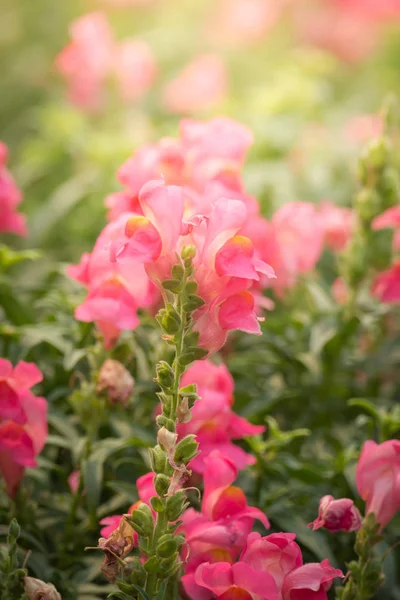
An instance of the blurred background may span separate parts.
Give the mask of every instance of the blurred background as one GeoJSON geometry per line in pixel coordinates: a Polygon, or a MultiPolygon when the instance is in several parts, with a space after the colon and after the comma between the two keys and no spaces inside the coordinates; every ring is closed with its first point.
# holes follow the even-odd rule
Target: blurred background
{"type": "Polygon", "coordinates": [[[372,115],[379,108],[386,93],[400,89],[400,4],[398,0],[90,0],[59,2],[51,0],[2,0],[0,31],[0,64],[2,75],[0,103],[1,137],[10,148],[10,167],[25,196],[21,210],[28,215],[30,237],[18,243],[46,250],[46,258],[73,262],[91,246],[105,222],[104,197],[119,189],[115,176],[117,168],[137,147],[166,135],[177,136],[181,117],[203,118],[223,113],[251,126],[256,140],[244,173],[248,189],[260,199],[266,216],[283,203],[292,200],[322,200],[328,195],[339,204],[349,204],[355,160],[362,143],[375,133],[379,123],[372,115]]]}

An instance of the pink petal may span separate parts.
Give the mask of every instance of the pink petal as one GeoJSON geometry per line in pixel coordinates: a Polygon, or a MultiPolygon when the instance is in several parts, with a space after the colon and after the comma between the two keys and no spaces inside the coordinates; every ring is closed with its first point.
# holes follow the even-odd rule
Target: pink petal
{"type": "Polygon", "coordinates": [[[232,567],[229,563],[223,562],[212,564],[204,563],[197,568],[195,575],[195,582],[199,585],[211,590],[218,595],[222,594],[233,585],[233,578],[232,567]]]}
{"type": "Polygon", "coordinates": [[[219,309],[219,322],[223,330],[230,330],[237,329],[251,334],[261,335],[261,329],[254,310],[255,303],[253,295],[248,291],[244,291],[232,296],[225,300],[219,309]]]}
{"type": "Polygon", "coordinates": [[[14,369],[14,377],[19,390],[28,389],[35,385],[43,380],[43,376],[41,372],[38,368],[34,363],[28,363],[21,360],[14,369]]]}

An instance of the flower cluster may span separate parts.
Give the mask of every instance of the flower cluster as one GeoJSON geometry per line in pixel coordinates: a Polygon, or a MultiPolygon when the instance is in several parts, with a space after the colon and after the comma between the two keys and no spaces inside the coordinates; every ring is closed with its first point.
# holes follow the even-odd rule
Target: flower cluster
{"type": "Polygon", "coordinates": [[[156,74],[156,63],[150,48],[144,41],[133,39],[127,39],[119,43],[115,42],[106,16],[99,12],[87,14],[73,22],[70,28],[71,42],[61,51],[56,60],[56,67],[66,80],[68,84],[69,99],[71,103],[85,110],[96,110],[101,106],[107,80],[112,74],[115,78],[116,84],[122,99],[126,101],[138,100],[146,93],[153,84],[156,74]]]}
{"type": "Polygon", "coordinates": [[[232,443],[232,440],[260,434],[265,431],[265,427],[253,425],[232,411],[234,385],[233,378],[224,364],[216,365],[207,360],[194,362],[182,376],[182,386],[196,384],[199,397],[191,410],[191,419],[186,423],[179,424],[177,430],[180,438],[190,434],[195,434],[199,445],[200,454],[193,459],[189,465],[192,470],[198,473],[203,473],[205,468],[205,460],[211,453],[217,450],[224,457],[232,461],[239,470],[255,462],[254,456],[247,453],[238,446],[232,443]]]}
{"type": "Polygon", "coordinates": [[[15,495],[26,467],[36,467],[36,458],[43,448],[47,435],[47,403],[45,399],[34,395],[29,389],[42,380],[42,374],[34,364],[20,361],[14,369],[12,365],[7,359],[0,359],[0,471],[6,483],[7,491],[10,496],[15,495]]]}
{"type": "Polygon", "coordinates": [[[25,217],[16,211],[18,205],[20,204],[22,197],[21,193],[6,166],[8,155],[8,149],[4,143],[0,141],[0,232],[8,232],[15,233],[21,236],[27,235],[25,217]]]}

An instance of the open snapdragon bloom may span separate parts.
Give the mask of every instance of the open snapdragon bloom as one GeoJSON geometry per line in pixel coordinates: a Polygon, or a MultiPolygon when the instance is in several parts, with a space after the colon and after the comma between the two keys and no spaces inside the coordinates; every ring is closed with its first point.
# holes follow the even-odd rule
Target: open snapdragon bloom
{"type": "Polygon", "coordinates": [[[223,345],[229,330],[238,329],[249,333],[260,334],[260,326],[255,310],[255,301],[250,289],[253,283],[259,281],[261,274],[270,278],[275,278],[274,269],[257,257],[253,244],[247,237],[237,235],[246,222],[247,210],[243,202],[220,197],[213,205],[209,215],[195,215],[187,221],[183,219],[185,198],[183,188],[176,186],[167,186],[156,180],[145,185],[140,192],[139,200],[143,215],[136,215],[127,219],[124,235],[111,245],[111,254],[114,261],[122,265],[144,264],[148,277],[158,285],[170,277],[172,268],[183,247],[191,244],[197,249],[194,261],[195,273],[194,278],[198,285],[198,294],[206,303],[194,313],[195,324],[194,329],[200,333],[200,346],[214,352],[223,345]]]}
{"type": "Polygon", "coordinates": [[[214,365],[209,360],[195,362],[183,375],[181,385],[185,386],[195,382],[197,386],[197,392],[200,397],[195,403],[191,410],[192,418],[188,423],[178,425],[177,431],[180,437],[190,434],[195,434],[199,445],[200,454],[190,461],[190,468],[196,472],[203,472],[205,467],[205,458],[215,450],[232,461],[238,469],[243,469],[256,461],[255,457],[247,453],[238,446],[232,443],[232,440],[260,434],[265,431],[265,427],[253,425],[243,418],[235,414],[232,409],[233,399],[233,379],[225,365],[214,365]]]}
{"type": "Polygon", "coordinates": [[[109,254],[112,242],[123,234],[127,222],[132,213],[122,214],[117,220],[106,226],[98,238],[91,254],[86,253],[82,256],[80,264],[68,267],[66,274],[88,288],[88,294],[84,302],[75,309],[75,317],[79,320],[87,322],[94,321],[104,337],[104,343],[107,348],[111,347],[118,337],[121,331],[135,329],[140,322],[136,312],[140,308],[152,306],[157,297],[156,289],[145,273],[143,264],[138,262],[128,267],[117,263],[111,263],[109,254]]]}
{"type": "Polygon", "coordinates": [[[8,150],[6,145],[0,141],[0,233],[14,233],[24,237],[27,234],[25,217],[16,210],[22,199],[22,195],[6,166],[8,155],[8,150]]]}
{"type": "Polygon", "coordinates": [[[7,359],[0,359],[0,471],[6,483],[8,493],[11,497],[15,495],[24,472],[25,468],[37,466],[36,458],[43,448],[47,435],[47,403],[45,399],[34,395],[29,389],[43,379],[41,372],[35,364],[21,361],[14,367],[7,359]]]}

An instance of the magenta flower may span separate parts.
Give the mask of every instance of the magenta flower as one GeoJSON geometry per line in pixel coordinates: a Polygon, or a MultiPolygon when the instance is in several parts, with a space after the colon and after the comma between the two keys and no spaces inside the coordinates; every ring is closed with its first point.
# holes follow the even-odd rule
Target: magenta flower
{"type": "Polygon", "coordinates": [[[16,210],[22,199],[21,193],[6,166],[8,155],[8,149],[4,143],[0,141],[0,233],[5,232],[15,233],[21,236],[25,236],[27,232],[25,217],[16,210]]]}
{"type": "Polygon", "coordinates": [[[47,403],[44,398],[36,397],[29,389],[42,380],[43,376],[35,364],[20,361],[15,368],[7,359],[0,359],[0,470],[5,480],[8,494],[14,497],[26,467],[33,467],[37,465],[36,458],[43,448],[47,435],[47,403]]]}
{"type": "Polygon", "coordinates": [[[349,532],[356,531],[360,528],[362,519],[359,511],[352,500],[347,498],[343,498],[335,500],[332,495],[326,495],[320,499],[318,518],[307,526],[315,530],[319,529],[323,527],[334,533],[341,530],[349,532]]]}
{"type": "Polygon", "coordinates": [[[376,276],[371,289],[371,293],[381,301],[387,303],[396,303],[400,302],[400,258],[394,263],[392,264],[390,268],[382,272],[376,276]]]}
{"type": "Polygon", "coordinates": [[[155,59],[152,51],[149,45],[143,41],[132,39],[127,39],[118,44],[115,49],[114,63],[114,67],[117,84],[119,88],[121,97],[126,101],[137,100],[142,98],[149,90],[152,86],[156,77],[157,69],[155,59]]]}
{"type": "Polygon", "coordinates": [[[351,236],[354,220],[354,215],[352,209],[337,206],[329,201],[324,201],[318,205],[318,213],[324,234],[324,244],[334,251],[340,251],[344,249],[348,242],[351,236]]]}
{"type": "Polygon", "coordinates": [[[191,383],[196,383],[200,399],[196,401],[191,411],[193,417],[188,423],[178,425],[178,433],[181,438],[190,433],[196,434],[200,450],[200,454],[191,461],[190,468],[197,472],[202,473],[205,467],[205,458],[215,450],[232,461],[238,469],[244,469],[247,465],[254,464],[255,460],[254,456],[246,453],[239,447],[232,443],[232,440],[260,434],[265,430],[264,426],[253,425],[232,411],[233,397],[233,380],[225,365],[217,366],[206,360],[196,362],[186,371],[182,379],[182,385],[185,386],[191,383]]]}
{"type": "Polygon", "coordinates": [[[400,440],[389,440],[377,445],[374,441],[369,440],[364,443],[356,471],[356,481],[358,490],[361,497],[366,503],[366,514],[374,513],[376,520],[382,528],[386,526],[400,509],[400,440]]]}

